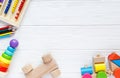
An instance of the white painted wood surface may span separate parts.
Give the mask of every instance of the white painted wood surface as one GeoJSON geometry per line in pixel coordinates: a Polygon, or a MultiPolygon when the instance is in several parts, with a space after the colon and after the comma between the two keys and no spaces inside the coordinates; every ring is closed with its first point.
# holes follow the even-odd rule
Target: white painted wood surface
{"type": "MultiPolygon", "coordinates": [[[[1,54],[8,45],[10,39],[15,38],[19,40],[20,44],[18,49],[16,53],[13,58],[9,71],[7,78],[25,78],[21,69],[25,64],[27,64],[31,63],[34,67],[41,63],[42,63],[41,58],[42,55],[48,52],[51,52],[57,61],[59,65],[62,72],[62,74],[60,78],[81,78],[80,73],[80,67],[81,67],[85,64],[92,65],[92,57],[98,53],[102,54],[107,56],[110,52],[115,51],[120,52],[120,0],[32,0],[20,28],[19,29],[13,37],[5,39],[0,40],[0,48],[1,54]]],[[[50,77],[45,77],[48,78],[50,77]]]]}

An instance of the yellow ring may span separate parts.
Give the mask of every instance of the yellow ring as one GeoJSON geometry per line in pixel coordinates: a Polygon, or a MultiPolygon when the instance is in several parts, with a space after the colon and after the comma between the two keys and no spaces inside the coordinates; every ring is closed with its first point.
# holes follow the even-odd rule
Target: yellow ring
{"type": "Polygon", "coordinates": [[[0,57],[0,61],[6,63],[6,64],[10,64],[11,61],[6,59],[1,56],[0,57]]]}

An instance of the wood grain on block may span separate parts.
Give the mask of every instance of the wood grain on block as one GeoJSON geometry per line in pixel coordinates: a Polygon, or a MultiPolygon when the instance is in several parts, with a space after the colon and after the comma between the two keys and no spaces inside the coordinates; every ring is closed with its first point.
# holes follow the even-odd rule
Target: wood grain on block
{"type": "Polygon", "coordinates": [[[116,69],[119,68],[118,66],[111,61],[109,59],[109,65],[112,72],[116,69]]]}
{"type": "Polygon", "coordinates": [[[4,78],[7,74],[8,73],[0,72],[0,78],[4,78]]]}
{"type": "Polygon", "coordinates": [[[45,55],[42,57],[42,59],[44,64],[47,64],[51,62],[52,60],[52,56],[49,54],[45,55]]]}
{"type": "Polygon", "coordinates": [[[96,78],[96,73],[93,73],[92,76],[92,78],[96,78]]]}
{"type": "Polygon", "coordinates": [[[113,75],[113,72],[111,70],[107,70],[106,72],[108,75],[109,76],[113,75]]]}
{"type": "Polygon", "coordinates": [[[98,55],[94,57],[93,56],[93,60],[94,64],[99,63],[104,63],[105,61],[105,57],[98,55]]]}
{"type": "Polygon", "coordinates": [[[32,66],[31,65],[27,65],[22,68],[22,69],[25,74],[26,74],[33,70],[32,66]]]}
{"type": "Polygon", "coordinates": [[[52,70],[51,74],[53,78],[54,78],[58,77],[61,73],[59,69],[57,69],[53,71],[52,70]]]}

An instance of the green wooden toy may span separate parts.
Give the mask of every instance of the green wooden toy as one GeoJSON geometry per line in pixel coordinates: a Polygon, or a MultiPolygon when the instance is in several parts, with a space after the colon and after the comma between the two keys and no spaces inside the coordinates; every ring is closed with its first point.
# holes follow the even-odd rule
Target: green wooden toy
{"type": "Polygon", "coordinates": [[[97,78],[107,78],[107,76],[106,72],[102,71],[100,71],[99,73],[98,71],[97,78]]]}

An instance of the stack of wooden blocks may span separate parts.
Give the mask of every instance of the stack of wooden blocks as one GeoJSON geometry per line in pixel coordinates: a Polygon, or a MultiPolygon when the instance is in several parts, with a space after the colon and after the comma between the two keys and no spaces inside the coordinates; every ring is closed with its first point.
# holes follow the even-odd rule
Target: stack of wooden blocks
{"type": "MultiPolygon", "coordinates": [[[[93,60],[95,73],[97,78],[107,78],[106,70],[105,57],[98,55],[94,57],[93,60]]],[[[94,76],[94,78],[95,78],[95,77],[94,76]]]]}

